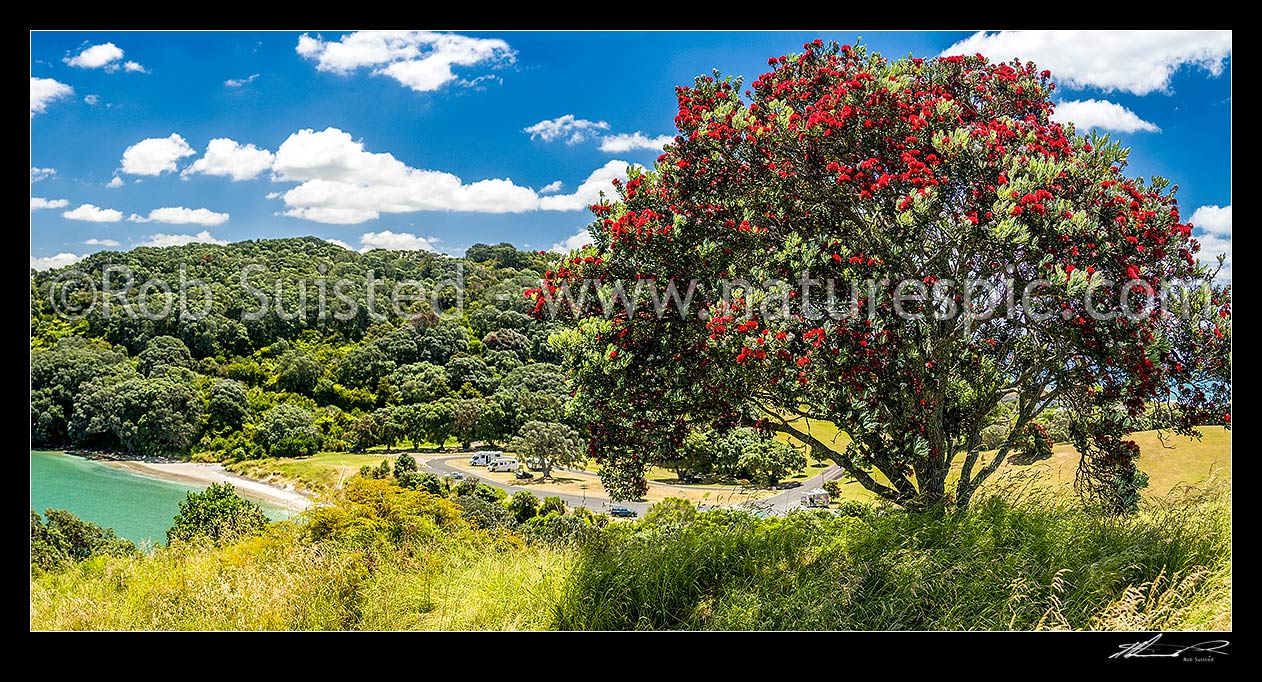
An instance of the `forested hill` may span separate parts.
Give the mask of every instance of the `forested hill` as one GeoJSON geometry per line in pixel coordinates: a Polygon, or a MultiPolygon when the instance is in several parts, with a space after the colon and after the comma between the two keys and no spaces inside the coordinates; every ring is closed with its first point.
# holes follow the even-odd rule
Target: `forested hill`
{"type": "Polygon", "coordinates": [[[37,446],[69,445],[143,453],[237,458],[342,449],[404,439],[442,443],[448,438],[498,440],[511,436],[525,420],[560,422],[567,388],[546,341],[554,326],[529,317],[523,290],[536,285],[548,257],[507,245],[474,245],[462,259],[427,252],[375,250],[362,254],[310,237],[99,252],[68,268],[32,273],[32,435],[37,446]],[[184,288],[188,313],[180,313],[180,289],[184,288]]]}

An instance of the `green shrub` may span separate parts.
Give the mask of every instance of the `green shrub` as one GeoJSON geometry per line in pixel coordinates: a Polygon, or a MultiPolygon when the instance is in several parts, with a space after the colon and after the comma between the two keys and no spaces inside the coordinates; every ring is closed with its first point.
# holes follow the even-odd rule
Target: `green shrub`
{"type": "Polygon", "coordinates": [[[554,514],[561,515],[565,515],[567,510],[566,506],[559,496],[550,496],[543,499],[539,514],[542,515],[554,514]]]}
{"type": "Polygon", "coordinates": [[[591,524],[575,515],[566,516],[550,513],[546,515],[537,516],[527,521],[525,529],[528,537],[533,541],[554,544],[567,544],[582,545],[599,535],[600,531],[598,527],[591,524]]]}
{"type": "Polygon", "coordinates": [[[497,501],[489,501],[480,496],[472,495],[461,495],[456,498],[463,517],[472,524],[480,528],[488,530],[507,528],[511,528],[514,524],[515,519],[510,511],[497,501]]]}
{"type": "Polygon", "coordinates": [[[521,490],[514,493],[509,499],[507,503],[507,508],[514,517],[518,523],[524,523],[540,514],[540,503],[538,497],[530,491],[525,490],[521,490]]]}
{"type": "Polygon", "coordinates": [[[872,506],[866,503],[855,500],[845,500],[839,504],[837,511],[837,516],[843,516],[861,518],[868,518],[872,516],[874,511],[872,506]]]}
{"type": "Polygon", "coordinates": [[[268,522],[259,506],[237,495],[233,485],[214,483],[203,492],[189,492],[179,506],[179,511],[174,520],[173,525],[166,533],[168,543],[176,541],[192,541],[201,537],[216,542],[229,541],[261,532],[268,522]]]}
{"type": "Polygon", "coordinates": [[[49,508],[45,510],[45,522],[33,508],[30,513],[31,549],[31,568],[46,571],[55,570],[95,556],[129,556],[138,552],[135,544],[128,540],[117,537],[113,529],[82,520],[69,511],[49,508]]]}
{"type": "Polygon", "coordinates": [[[399,485],[405,488],[416,490],[423,490],[432,494],[441,496],[446,494],[446,489],[442,480],[435,474],[427,472],[408,472],[398,475],[396,466],[397,478],[399,485]]]}

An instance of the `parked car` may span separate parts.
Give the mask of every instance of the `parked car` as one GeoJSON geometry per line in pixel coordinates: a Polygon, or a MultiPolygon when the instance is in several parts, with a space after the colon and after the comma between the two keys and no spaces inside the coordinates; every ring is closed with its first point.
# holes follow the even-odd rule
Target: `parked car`
{"type": "Polygon", "coordinates": [[[462,480],[465,478],[463,474],[459,472],[451,472],[446,474],[446,478],[457,480],[462,480]]]}
{"type": "Polygon", "coordinates": [[[534,475],[528,471],[521,469],[515,472],[515,477],[522,480],[533,479],[534,475]]]}
{"type": "Polygon", "coordinates": [[[638,516],[637,512],[628,508],[619,506],[615,506],[610,510],[610,515],[614,517],[633,518],[638,516]]]}

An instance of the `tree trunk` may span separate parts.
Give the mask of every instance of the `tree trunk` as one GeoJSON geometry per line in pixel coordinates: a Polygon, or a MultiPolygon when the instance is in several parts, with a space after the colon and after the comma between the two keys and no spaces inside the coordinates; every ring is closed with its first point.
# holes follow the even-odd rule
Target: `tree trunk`
{"type": "Polygon", "coordinates": [[[545,479],[551,479],[551,473],[552,465],[550,459],[545,458],[541,458],[542,478],[545,479]]]}

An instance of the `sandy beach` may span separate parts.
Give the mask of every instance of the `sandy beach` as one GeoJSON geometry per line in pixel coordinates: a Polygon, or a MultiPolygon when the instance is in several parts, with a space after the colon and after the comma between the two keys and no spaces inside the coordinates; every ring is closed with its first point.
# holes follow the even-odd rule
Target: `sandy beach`
{"type": "Polygon", "coordinates": [[[172,481],[203,483],[231,483],[243,496],[265,501],[297,511],[305,509],[312,504],[311,498],[299,492],[243,477],[226,471],[220,464],[183,462],[153,462],[130,460],[113,460],[102,462],[108,465],[129,470],[139,474],[172,481]]]}

